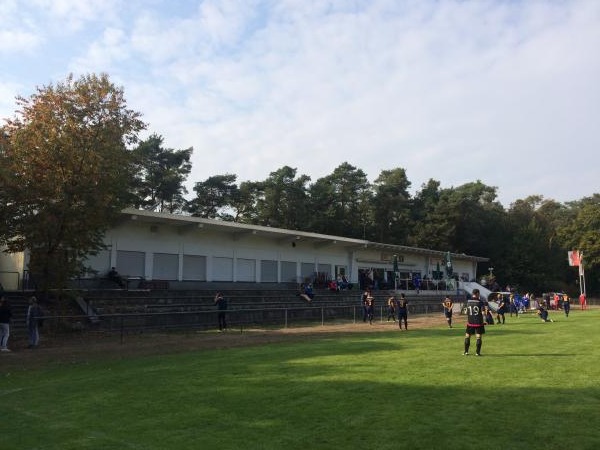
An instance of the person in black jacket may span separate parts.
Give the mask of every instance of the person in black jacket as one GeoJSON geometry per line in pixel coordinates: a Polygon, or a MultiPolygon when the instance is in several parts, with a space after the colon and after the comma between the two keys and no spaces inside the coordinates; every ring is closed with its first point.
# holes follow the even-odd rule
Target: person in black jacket
{"type": "Polygon", "coordinates": [[[28,348],[37,348],[39,344],[39,331],[40,319],[43,315],[42,310],[38,304],[37,298],[33,295],[30,299],[27,314],[26,320],[26,324],[28,332],[29,344],[28,348]]]}
{"type": "Polygon", "coordinates": [[[11,309],[7,299],[3,295],[0,298],[0,351],[5,352],[11,352],[8,348],[8,341],[10,333],[10,323],[12,315],[11,309]]]}
{"type": "Polygon", "coordinates": [[[227,301],[224,297],[221,292],[217,292],[214,301],[215,305],[216,303],[218,314],[217,312],[219,331],[223,331],[227,329],[226,313],[228,306],[227,301]]]}

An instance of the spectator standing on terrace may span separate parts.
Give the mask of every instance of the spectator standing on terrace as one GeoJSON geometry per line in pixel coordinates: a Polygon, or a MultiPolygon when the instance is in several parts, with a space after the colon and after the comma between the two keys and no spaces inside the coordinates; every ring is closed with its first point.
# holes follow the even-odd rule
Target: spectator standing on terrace
{"type": "Polygon", "coordinates": [[[214,302],[217,307],[218,326],[220,331],[225,331],[227,328],[226,316],[226,312],[228,307],[227,301],[224,297],[221,292],[217,292],[215,297],[214,302]]]}
{"type": "Polygon", "coordinates": [[[11,309],[7,299],[3,295],[0,298],[0,351],[5,352],[11,352],[8,348],[8,341],[10,333],[10,323],[12,315],[11,309]]]}
{"type": "Polygon", "coordinates": [[[469,353],[471,336],[476,334],[476,356],[481,356],[482,336],[485,332],[485,324],[483,314],[486,307],[485,303],[480,298],[480,292],[478,289],[474,289],[471,297],[467,302],[467,324],[465,334],[463,355],[468,355],[469,353]]]}
{"type": "Polygon", "coordinates": [[[421,281],[420,274],[415,274],[413,277],[413,284],[417,294],[419,294],[421,287],[421,281]]]}
{"type": "Polygon", "coordinates": [[[442,302],[443,309],[446,320],[449,328],[453,328],[452,327],[453,302],[452,300],[448,294],[442,302]]]}
{"type": "Polygon", "coordinates": [[[407,330],[407,323],[408,307],[407,309],[408,302],[406,298],[404,293],[401,293],[397,304],[398,312],[398,319],[399,329],[402,330],[402,324],[404,321],[405,330],[407,330]]]}

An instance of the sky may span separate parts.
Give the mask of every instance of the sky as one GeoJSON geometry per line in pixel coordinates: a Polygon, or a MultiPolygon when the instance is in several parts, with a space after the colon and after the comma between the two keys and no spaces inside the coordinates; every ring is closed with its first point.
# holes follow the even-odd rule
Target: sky
{"type": "Polygon", "coordinates": [[[193,184],[215,175],[236,174],[237,182],[266,180],[270,173],[288,165],[315,181],[345,162],[364,171],[372,183],[383,170],[405,169],[413,196],[430,178],[439,181],[444,189],[478,181],[497,188],[498,200],[505,206],[534,194],[565,203],[600,193],[600,0],[587,0],[144,0],[0,0],[0,119],[13,117],[17,109],[15,95],[30,96],[36,88],[65,81],[69,74],[107,73],[114,84],[123,88],[128,107],[141,113],[148,126],[141,139],[154,133],[164,137],[164,148],[181,149],[193,147],[192,171],[186,184],[191,197],[193,184]]]}

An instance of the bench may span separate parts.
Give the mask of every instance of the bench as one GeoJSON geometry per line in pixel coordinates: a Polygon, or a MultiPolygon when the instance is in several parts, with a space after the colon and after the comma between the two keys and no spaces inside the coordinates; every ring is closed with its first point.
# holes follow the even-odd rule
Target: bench
{"type": "Polygon", "coordinates": [[[141,280],[138,287],[139,289],[162,290],[168,290],[169,288],[169,282],[165,280],[141,280]]]}

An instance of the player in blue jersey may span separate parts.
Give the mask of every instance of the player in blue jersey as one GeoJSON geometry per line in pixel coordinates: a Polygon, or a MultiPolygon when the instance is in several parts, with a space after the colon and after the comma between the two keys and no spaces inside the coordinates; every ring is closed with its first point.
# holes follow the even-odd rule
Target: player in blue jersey
{"type": "Polygon", "coordinates": [[[464,355],[469,355],[470,341],[472,335],[476,335],[476,356],[481,356],[482,336],[485,332],[485,323],[483,314],[486,307],[485,302],[480,299],[480,293],[478,289],[474,289],[471,297],[467,302],[467,323],[464,344],[464,355]]]}

